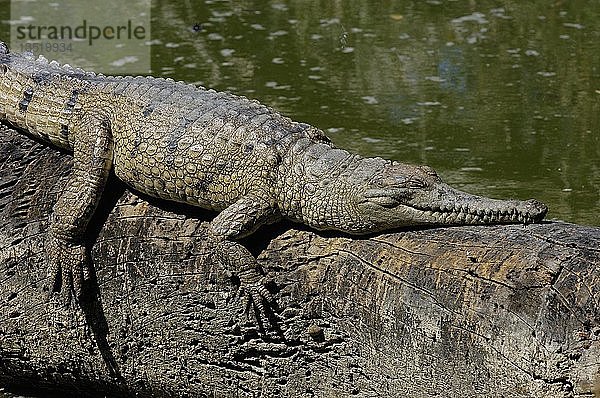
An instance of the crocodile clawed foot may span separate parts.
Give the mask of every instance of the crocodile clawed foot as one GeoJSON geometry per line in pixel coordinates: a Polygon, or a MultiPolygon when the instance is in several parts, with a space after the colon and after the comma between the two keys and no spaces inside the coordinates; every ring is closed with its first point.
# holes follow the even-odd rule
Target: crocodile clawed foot
{"type": "Polygon", "coordinates": [[[264,277],[261,281],[249,283],[241,283],[240,288],[240,295],[244,302],[245,313],[250,322],[255,321],[260,332],[265,336],[274,338],[281,336],[281,332],[277,323],[277,305],[272,293],[267,289],[264,277]]]}
{"type": "Polygon", "coordinates": [[[49,290],[49,299],[58,301],[62,306],[67,307],[72,305],[81,303],[84,291],[84,284],[89,280],[90,276],[87,249],[82,245],[59,241],[58,239],[53,239],[48,242],[47,250],[49,261],[49,268],[48,275],[50,283],[49,290]]]}

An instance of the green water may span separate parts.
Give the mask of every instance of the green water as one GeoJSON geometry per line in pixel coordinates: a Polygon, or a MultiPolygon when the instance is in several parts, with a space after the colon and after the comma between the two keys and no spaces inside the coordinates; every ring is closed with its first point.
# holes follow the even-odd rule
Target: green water
{"type": "Polygon", "coordinates": [[[287,115],[322,128],[338,146],[363,154],[433,166],[450,184],[472,193],[501,198],[538,198],[550,207],[548,218],[600,226],[600,6],[597,1],[352,1],[159,1],[152,1],[152,73],[253,97],[287,115]]]}

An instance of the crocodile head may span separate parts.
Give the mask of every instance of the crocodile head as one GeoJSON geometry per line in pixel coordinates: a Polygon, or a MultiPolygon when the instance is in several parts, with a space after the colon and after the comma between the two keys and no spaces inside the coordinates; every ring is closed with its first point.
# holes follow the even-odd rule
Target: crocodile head
{"type": "Polygon", "coordinates": [[[355,210],[356,224],[364,231],[373,232],[396,228],[423,225],[465,225],[515,223],[534,223],[543,219],[548,209],[544,204],[533,199],[525,201],[513,200],[499,200],[476,196],[455,189],[444,183],[432,168],[425,166],[416,166],[387,161],[380,159],[364,159],[365,164],[357,168],[354,178],[355,188],[355,210]]]}

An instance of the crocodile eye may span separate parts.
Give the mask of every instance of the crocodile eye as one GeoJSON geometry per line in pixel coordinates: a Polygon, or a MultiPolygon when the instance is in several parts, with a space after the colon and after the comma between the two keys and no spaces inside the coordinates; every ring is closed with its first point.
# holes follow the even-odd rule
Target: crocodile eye
{"type": "Polygon", "coordinates": [[[423,180],[415,178],[413,178],[408,181],[408,188],[413,189],[421,189],[426,187],[426,183],[423,180]]]}
{"type": "Polygon", "coordinates": [[[402,176],[391,176],[393,177],[376,176],[371,180],[371,184],[376,187],[381,188],[392,188],[390,187],[407,188],[410,182],[406,177],[402,176]]]}

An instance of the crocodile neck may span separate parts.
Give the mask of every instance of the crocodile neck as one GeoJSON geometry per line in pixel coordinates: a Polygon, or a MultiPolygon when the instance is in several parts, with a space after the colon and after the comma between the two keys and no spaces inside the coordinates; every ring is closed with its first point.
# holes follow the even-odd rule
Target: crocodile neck
{"type": "Polygon", "coordinates": [[[277,186],[279,207],[283,216],[294,221],[300,222],[319,230],[343,230],[354,229],[353,225],[357,224],[356,210],[349,199],[356,188],[347,183],[347,176],[354,172],[359,162],[365,158],[341,149],[335,148],[331,143],[321,142],[315,142],[307,138],[301,138],[291,146],[280,167],[277,186]]]}

